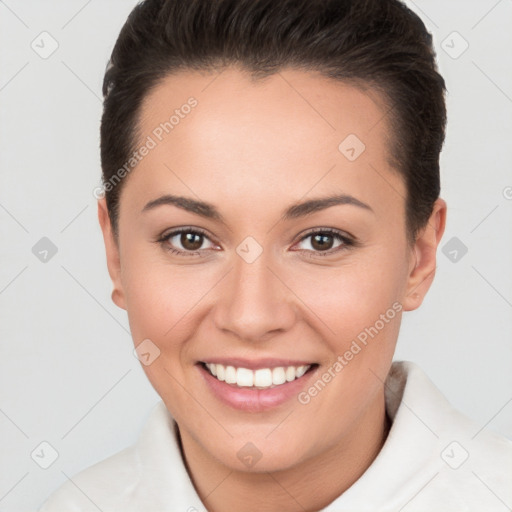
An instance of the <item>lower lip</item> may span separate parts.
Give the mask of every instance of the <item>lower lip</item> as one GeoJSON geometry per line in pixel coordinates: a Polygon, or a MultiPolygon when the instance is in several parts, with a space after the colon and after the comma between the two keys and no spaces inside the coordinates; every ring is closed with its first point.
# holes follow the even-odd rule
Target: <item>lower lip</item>
{"type": "Polygon", "coordinates": [[[249,412],[261,412],[275,408],[284,403],[297,396],[317,371],[318,367],[309,370],[301,377],[293,381],[282,384],[272,388],[264,389],[254,389],[246,387],[239,387],[219,380],[210,374],[210,372],[201,364],[196,365],[205,380],[209,388],[220,401],[234,408],[249,412]]]}

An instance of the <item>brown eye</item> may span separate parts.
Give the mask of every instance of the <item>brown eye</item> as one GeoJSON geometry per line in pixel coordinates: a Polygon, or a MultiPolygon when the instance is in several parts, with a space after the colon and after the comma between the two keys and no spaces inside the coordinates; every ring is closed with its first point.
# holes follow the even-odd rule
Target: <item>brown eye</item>
{"type": "Polygon", "coordinates": [[[217,248],[207,235],[197,228],[181,228],[168,233],[161,236],[157,241],[161,244],[163,248],[172,253],[177,255],[190,256],[198,255],[199,251],[204,251],[208,249],[213,249],[217,248]]]}
{"type": "Polygon", "coordinates": [[[315,249],[321,251],[328,250],[332,248],[334,241],[334,237],[329,234],[325,234],[319,233],[313,235],[311,239],[311,246],[315,249]]]}
{"type": "Polygon", "coordinates": [[[204,235],[192,232],[182,232],[180,238],[180,243],[184,249],[192,251],[200,249],[203,243],[204,235]]]}
{"type": "Polygon", "coordinates": [[[327,227],[326,229],[319,229],[304,236],[299,242],[299,251],[307,253],[312,257],[317,256],[328,256],[355,246],[356,242],[347,235],[327,227]]]}

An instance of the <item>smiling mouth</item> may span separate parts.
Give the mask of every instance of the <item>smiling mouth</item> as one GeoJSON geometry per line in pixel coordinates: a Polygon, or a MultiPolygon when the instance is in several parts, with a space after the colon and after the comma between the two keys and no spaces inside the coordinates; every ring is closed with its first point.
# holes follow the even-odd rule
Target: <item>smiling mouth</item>
{"type": "Polygon", "coordinates": [[[307,373],[315,369],[319,365],[315,363],[299,366],[285,366],[270,368],[262,368],[255,370],[242,367],[228,366],[220,364],[202,362],[201,364],[206,371],[219,381],[232,385],[233,387],[246,388],[258,390],[274,388],[301,378],[307,373]]]}

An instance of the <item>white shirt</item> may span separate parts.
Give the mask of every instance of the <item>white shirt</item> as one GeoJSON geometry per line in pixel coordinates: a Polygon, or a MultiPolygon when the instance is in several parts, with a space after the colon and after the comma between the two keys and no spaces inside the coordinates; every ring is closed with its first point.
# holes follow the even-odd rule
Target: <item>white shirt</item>
{"type": "MultiPolygon", "coordinates": [[[[504,512],[512,507],[512,441],[481,427],[454,409],[420,368],[412,362],[394,362],[386,382],[386,408],[392,423],[387,439],[377,457],[361,477],[345,492],[320,512],[504,512]]],[[[178,444],[174,420],[161,400],[153,409],[135,444],[84,470],[62,485],[44,504],[38,512],[98,512],[202,512],[206,510],[195,490],[185,468],[178,444]]]]}

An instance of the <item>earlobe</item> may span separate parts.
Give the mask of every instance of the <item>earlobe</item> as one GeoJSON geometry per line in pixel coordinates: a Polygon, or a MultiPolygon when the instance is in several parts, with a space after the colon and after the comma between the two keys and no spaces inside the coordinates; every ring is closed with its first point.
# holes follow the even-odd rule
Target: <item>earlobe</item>
{"type": "Polygon", "coordinates": [[[115,304],[119,307],[123,309],[126,309],[125,305],[124,296],[119,289],[114,286],[114,288],[111,294],[111,298],[114,303],[115,304]]]}
{"type": "Polygon", "coordinates": [[[121,267],[119,247],[114,235],[107,207],[105,198],[98,199],[98,218],[102,232],[105,246],[108,271],[113,284],[112,299],[115,304],[122,309],[126,309],[121,277],[121,267]]]}
{"type": "Polygon", "coordinates": [[[436,251],[445,230],[447,206],[443,199],[439,198],[436,201],[430,218],[426,226],[419,234],[412,250],[413,252],[405,296],[402,302],[404,311],[410,311],[416,309],[420,306],[434,279],[436,267],[436,251]]]}

